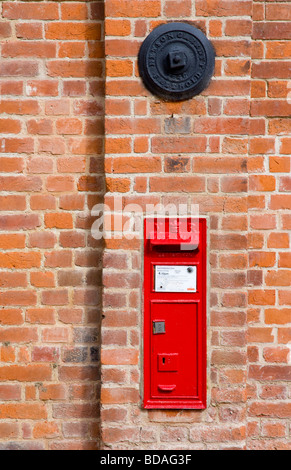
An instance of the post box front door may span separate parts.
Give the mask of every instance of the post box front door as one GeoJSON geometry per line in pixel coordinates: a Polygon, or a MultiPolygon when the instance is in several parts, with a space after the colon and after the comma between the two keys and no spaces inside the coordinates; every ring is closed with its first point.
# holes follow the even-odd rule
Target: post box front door
{"type": "Polygon", "coordinates": [[[181,234],[176,226],[176,234],[171,236],[171,219],[166,219],[163,232],[159,233],[159,219],[145,219],[144,260],[144,404],[144,408],[191,409],[202,409],[206,407],[206,294],[207,287],[206,282],[206,219],[200,218],[195,220],[187,219],[187,234],[181,234]]]}

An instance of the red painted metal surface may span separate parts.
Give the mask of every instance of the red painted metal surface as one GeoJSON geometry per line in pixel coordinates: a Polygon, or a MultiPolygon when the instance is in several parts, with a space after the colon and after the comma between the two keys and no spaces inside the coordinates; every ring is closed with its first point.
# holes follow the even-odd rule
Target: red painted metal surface
{"type": "Polygon", "coordinates": [[[206,349],[207,309],[207,228],[206,219],[200,218],[194,222],[189,219],[183,219],[184,228],[175,231],[174,223],[171,219],[167,219],[164,225],[157,219],[146,219],[144,233],[144,392],[143,407],[149,409],[206,409],[207,395],[207,356],[206,349]],[[155,286],[155,270],[161,267],[175,266],[179,269],[190,267],[197,270],[197,283],[196,292],[191,289],[187,292],[157,292],[155,286]]]}

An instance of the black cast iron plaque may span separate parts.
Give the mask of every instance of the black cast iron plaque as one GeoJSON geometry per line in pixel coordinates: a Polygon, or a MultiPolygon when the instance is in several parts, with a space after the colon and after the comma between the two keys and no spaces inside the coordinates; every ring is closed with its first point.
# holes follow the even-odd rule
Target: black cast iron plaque
{"type": "Polygon", "coordinates": [[[150,35],[146,38],[141,47],[138,58],[140,75],[147,89],[155,95],[169,101],[180,101],[189,99],[200,93],[207,87],[214,72],[215,58],[214,48],[203,32],[188,24],[184,23],[170,23],[155,28],[150,35]]]}

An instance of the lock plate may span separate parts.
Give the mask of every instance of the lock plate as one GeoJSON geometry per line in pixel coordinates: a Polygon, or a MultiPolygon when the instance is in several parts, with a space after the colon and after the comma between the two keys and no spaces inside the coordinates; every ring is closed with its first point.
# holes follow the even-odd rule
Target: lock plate
{"type": "Polygon", "coordinates": [[[153,324],[153,334],[155,335],[160,334],[164,334],[166,332],[165,329],[165,321],[154,321],[153,324]]]}
{"type": "Polygon", "coordinates": [[[176,353],[171,353],[169,354],[158,354],[158,371],[161,372],[174,372],[178,371],[178,359],[179,355],[176,353]]]}

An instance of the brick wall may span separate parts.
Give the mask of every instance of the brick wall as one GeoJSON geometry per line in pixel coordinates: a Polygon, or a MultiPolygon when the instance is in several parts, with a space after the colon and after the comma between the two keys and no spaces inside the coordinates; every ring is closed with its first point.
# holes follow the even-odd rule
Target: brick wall
{"type": "Polygon", "coordinates": [[[291,106],[287,104],[287,80],[290,76],[290,40],[290,6],[285,2],[268,2],[243,0],[147,1],[106,0],[105,45],[107,69],[106,80],[106,151],[105,162],[107,187],[106,202],[111,207],[114,195],[122,196],[124,206],[130,202],[139,204],[144,208],[147,203],[198,203],[201,215],[208,215],[210,236],[209,254],[211,286],[208,337],[208,385],[209,407],[204,411],[143,411],[140,406],[142,359],[142,277],[141,243],[136,240],[106,240],[104,269],[104,310],[102,354],[102,435],[104,448],[177,449],[232,449],[289,448],[290,386],[290,288],[291,276],[289,255],[290,201],[288,194],[290,190],[290,141],[286,136],[290,132],[289,117],[291,106]],[[153,27],[172,20],[187,21],[203,30],[211,40],[217,52],[215,76],[210,87],[199,96],[185,103],[165,103],[145,91],[138,76],[136,57],[140,44],[153,27]]]}
{"type": "Polygon", "coordinates": [[[287,100],[290,73],[290,3],[285,1],[222,0],[105,0],[105,36],[106,70],[103,64],[103,1],[3,1],[1,6],[0,121],[1,134],[0,175],[0,306],[0,449],[98,449],[101,420],[103,449],[290,449],[290,322],[290,227],[290,105],[287,100]],[[199,204],[200,213],[209,219],[210,305],[208,319],[208,408],[204,411],[145,411],[141,409],[142,357],[142,275],[141,240],[107,238],[104,243],[91,237],[92,207],[104,200],[112,208],[114,195],[122,198],[122,204],[172,203],[199,204]],[[137,55],[141,43],[154,26],[174,20],[187,21],[203,30],[212,42],[217,54],[215,75],[210,87],[199,96],[184,103],[163,103],[145,90],[138,76],[137,55]],[[99,410],[100,376],[100,336],[102,332],[102,367],[101,416],[99,410]],[[106,78],[105,107],[105,164],[103,169],[104,74],[106,78]],[[100,333],[101,302],[103,319],[100,333]]]}
{"type": "Polygon", "coordinates": [[[264,2],[254,2],[253,17],[253,60],[252,71],[251,120],[263,119],[262,129],[255,128],[249,143],[249,248],[248,258],[249,274],[248,326],[248,383],[249,387],[248,416],[249,430],[248,449],[290,449],[290,419],[291,413],[290,390],[291,371],[290,362],[291,328],[291,308],[290,217],[291,201],[290,156],[291,150],[290,127],[291,102],[288,98],[288,87],[291,78],[290,39],[291,6],[289,2],[264,2]]]}
{"type": "Polygon", "coordinates": [[[99,354],[102,250],[100,244],[90,237],[91,222],[90,209],[97,202],[102,200],[104,188],[103,165],[103,5],[102,1],[86,2],[56,2],[4,1],[1,5],[0,35],[1,40],[0,88],[1,92],[0,109],[1,148],[0,165],[0,250],[0,343],[0,449],[95,449],[99,447],[99,401],[100,377],[99,354]]]}

